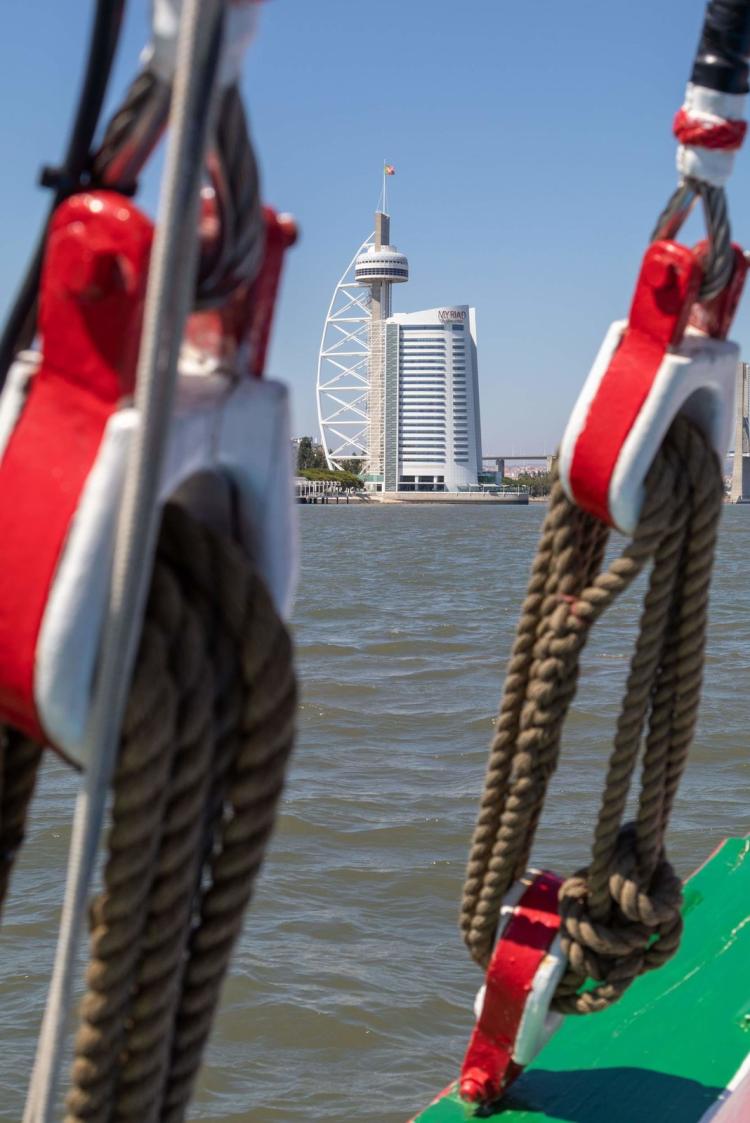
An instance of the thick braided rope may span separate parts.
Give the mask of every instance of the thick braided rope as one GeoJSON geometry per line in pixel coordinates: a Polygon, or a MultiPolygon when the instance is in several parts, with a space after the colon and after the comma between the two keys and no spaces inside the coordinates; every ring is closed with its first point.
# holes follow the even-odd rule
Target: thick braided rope
{"type": "MultiPolygon", "coordinates": [[[[587,558],[594,572],[606,540],[606,527],[567,504],[560,485],[556,482],[532,570],[526,598],[523,604],[506,678],[502,704],[491,749],[481,806],[472,844],[464,891],[462,914],[462,928],[473,955],[481,962],[484,954],[479,945],[484,943],[488,955],[496,923],[494,907],[501,899],[514,875],[511,871],[499,870],[493,852],[504,808],[504,799],[515,757],[520,727],[522,706],[528,689],[535,644],[541,621],[555,595],[558,573],[552,566],[552,559],[567,550],[575,553],[584,541],[588,549],[587,558]],[[499,886],[492,884],[500,873],[499,886]],[[502,882],[507,875],[507,885],[502,882]]],[[[571,566],[564,576],[565,590],[570,596],[577,586],[585,583],[588,575],[582,568],[576,585],[576,570],[571,566]]],[[[517,862],[514,854],[512,865],[514,871],[517,862]]]]}
{"type": "Polygon", "coordinates": [[[240,550],[197,525],[178,508],[168,508],[163,523],[142,644],[129,704],[116,777],[110,848],[103,894],[92,910],[92,956],[77,1043],[67,1122],[183,1120],[230,957],[272,827],[292,741],[296,703],[290,641],[261,581],[251,572],[240,550]]]}
{"type": "Polygon", "coordinates": [[[607,570],[599,573],[606,533],[601,525],[572,506],[556,481],[522,612],[489,761],[487,778],[469,858],[461,921],[470,954],[485,968],[489,960],[503,897],[526,866],[550,777],[557,765],[563,723],[576,689],[579,658],[593,623],[649,562],[654,561],[617,730],[589,867],[566,881],[561,892],[562,942],[570,967],[557,993],[556,1008],[581,1013],[603,1008],[617,997],[639,973],[663,961],[677,949],[681,927],[679,882],[663,854],[664,832],[695,725],[700,692],[708,592],[722,492],[718,463],[702,436],[687,422],[678,418],[649,474],[642,518],[632,541],[607,570]],[[622,818],[646,723],[642,786],[637,823],[623,827],[622,818]],[[588,977],[600,982],[593,990],[577,993],[588,977]]]}
{"type": "MultiPolygon", "coordinates": [[[[248,571],[238,553],[216,556],[212,577],[208,568],[195,578],[195,592],[209,598],[217,580],[224,594],[221,617],[227,633],[235,641],[241,657],[241,679],[253,687],[229,703],[238,707],[238,721],[226,735],[236,742],[235,751],[222,754],[229,762],[223,811],[217,825],[216,842],[207,855],[206,874],[197,922],[193,929],[174,1030],[168,1082],[164,1095],[162,1120],[177,1121],[184,1117],[200,1058],[211,1027],[231,949],[237,937],[273,825],[275,808],[282,789],[284,766],[292,746],[296,708],[295,682],[291,672],[291,644],[286,630],[276,625],[276,612],[261,582],[248,571]],[[242,643],[242,635],[255,635],[261,642],[242,643]]],[[[180,556],[185,545],[176,543],[180,556]]]]}
{"type": "MultiPolygon", "coordinates": [[[[673,453],[677,455],[675,479],[675,518],[662,544],[665,550],[670,534],[681,537],[681,550],[674,552],[672,596],[664,614],[661,655],[653,676],[648,733],[646,737],[638,815],[635,824],[620,826],[632,772],[608,779],[594,840],[594,860],[588,870],[568,880],[561,893],[561,912],[564,924],[563,944],[571,967],[558,992],[556,1007],[564,1012],[587,1013],[606,1007],[622,993],[638,974],[662,964],[677,950],[682,929],[680,881],[664,857],[664,836],[676,788],[683,771],[696,723],[702,679],[709,586],[721,503],[721,486],[716,463],[697,431],[686,425],[675,428],[673,453]],[[587,977],[605,980],[596,988],[577,993],[587,977]],[[620,804],[616,816],[611,802],[620,804]]],[[[614,774],[621,764],[623,745],[615,743],[609,771],[614,774]]],[[[659,631],[649,619],[647,602],[640,637],[659,631]]],[[[669,569],[657,555],[652,575],[651,592],[660,573],[669,569]]],[[[635,763],[641,731],[638,727],[629,753],[635,763]]],[[[631,682],[639,669],[638,649],[631,670],[631,682]]],[[[628,710],[630,682],[622,712],[628,710]]]]}
{"type": "Polygon", "coordinates": [[[149,618],[145,625],[123,731],[121,749],[114,783],[115,793],[103,892],[91,908],[91,957],[86,976],[87,990],[81,1009],[81,1024],[77,1036],[71,1090],[68,1099],[68,1120],[109,1120],[131,1002],[160,839],[160,828],[166,803],[176,720],[177,690],[167,671],[170,642],[184,643],[182,634],[164,635],[149,618]]]}

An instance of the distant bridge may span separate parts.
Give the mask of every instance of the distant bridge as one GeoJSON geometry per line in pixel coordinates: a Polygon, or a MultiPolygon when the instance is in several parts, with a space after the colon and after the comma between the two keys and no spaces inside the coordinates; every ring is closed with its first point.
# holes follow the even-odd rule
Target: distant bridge
{"type": "Polygon", "coordinates": [[[542,454],[504,455],[483,455],[482,462],[494,462],[497,472],[504,474],[505,470],[505,463],[508,461],[519,461],[525,463],[532,461],[546,461],[547,472],[550,472],[557,455],[556,453],[546,453],[542,454]]]}
{"type": "Polygon", "coordinates": [[[481,460],[506,460],[515,461],[538,460],[547,460],[557,455],[553,453],[545,453],[543,454],[535,454],[513,455],[502,454],[498,455],[493,454],[483,455],[481,460]]]}

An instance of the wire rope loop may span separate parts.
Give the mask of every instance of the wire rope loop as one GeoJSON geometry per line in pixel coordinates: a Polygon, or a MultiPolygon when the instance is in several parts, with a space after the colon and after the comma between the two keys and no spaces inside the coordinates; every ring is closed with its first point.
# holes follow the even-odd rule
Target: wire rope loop
{"type": "Polygon", "coordinates": [[[732,275],[734,260],[726,196],[724,189],[695,179],[684,179],[675,190],[657,221],[651,236],[651,242],[661,239],[673,239],[689,216],[698,198],[702,200],[709,245],[709,252],[704,277],[699,294],[700,301],[712,300],[726,287],[732,275]]]}

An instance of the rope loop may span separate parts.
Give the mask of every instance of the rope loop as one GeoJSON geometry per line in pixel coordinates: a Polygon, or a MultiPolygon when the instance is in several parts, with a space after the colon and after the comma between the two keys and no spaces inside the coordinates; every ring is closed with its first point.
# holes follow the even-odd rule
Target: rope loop
{"type": "Polygon", "coordinates": [[[489,963],[504,895],[527,868],[548,785],[558,763],[564,722],[577,690],[581,655],[594,623],[646,568],[650,571],[640,623],[610,757],[589,865],[565,881],[561,890],[562,941],[570,967],[557,992],[554,1008],[570,1013],[588,1013],[613,1003],[639,974],[665,961],[678,947],[682,924],[680,881],[664,855],[664,834],[694,731],[701,688],[709,586],[723,491],[718,460],[703,434],[682,415],[675,420],[649,472],[641,518],[632,540],[603,570],[609,528],[571,503],[555,480],[511,656],[468,863],[460,924],[471,955],[484,970],[489,963]],[[624,826],[623,817],[638,761],[643,772],[636,820],[624,826]]]}

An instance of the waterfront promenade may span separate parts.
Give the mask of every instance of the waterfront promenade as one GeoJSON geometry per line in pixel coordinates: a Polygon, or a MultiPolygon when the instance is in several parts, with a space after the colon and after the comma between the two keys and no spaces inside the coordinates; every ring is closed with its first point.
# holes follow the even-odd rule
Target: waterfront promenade
{"type": "Polygon", "coordinates": [[[501,490],[478,489],[455,492],[366,492],[343,488],[335,481],[308,480],[298,476],[295,480],[295,500],[302,504],[326,504],[353,503],[360,505],[374,504],[440,504],[527,505],[530,500],[528,491],[523,488],[505,488],[501,490]]]}

